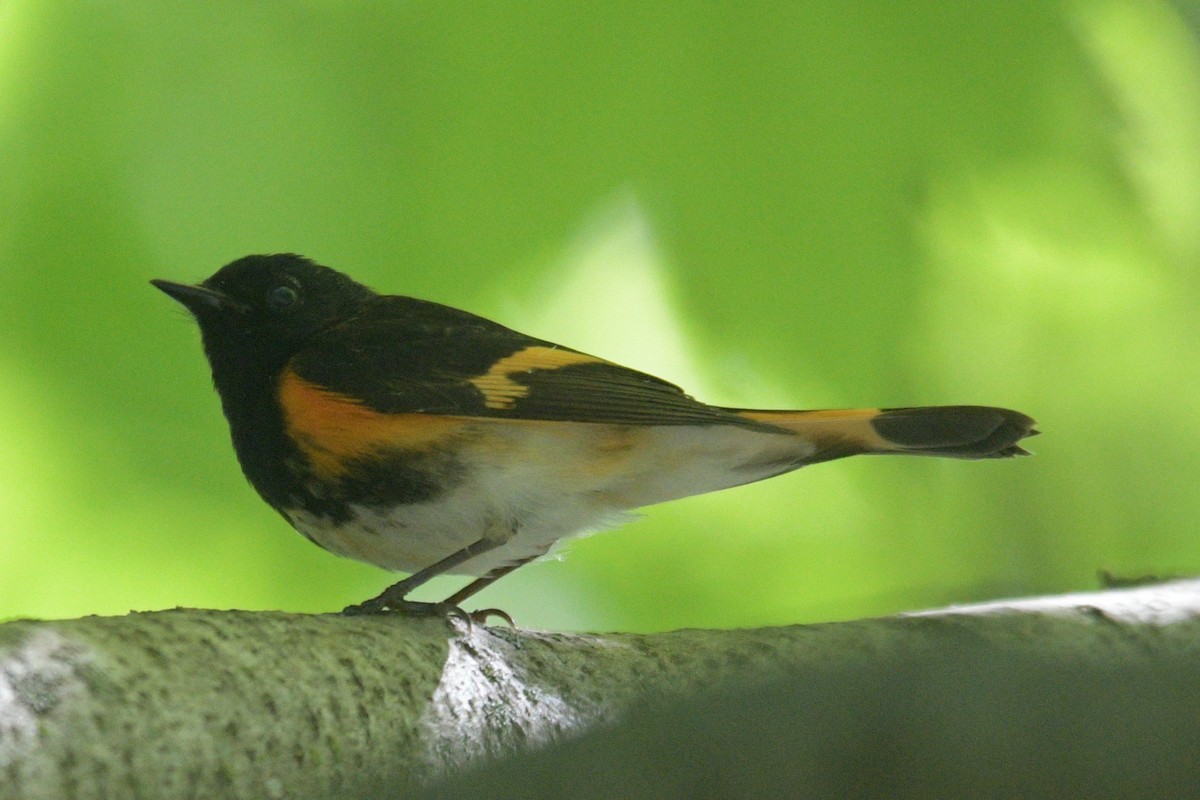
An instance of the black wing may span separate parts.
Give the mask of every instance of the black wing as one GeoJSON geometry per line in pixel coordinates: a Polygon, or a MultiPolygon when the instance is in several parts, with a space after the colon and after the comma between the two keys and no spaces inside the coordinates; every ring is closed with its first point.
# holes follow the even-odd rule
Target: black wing
{"type": "Polygon", "coordinates": [[[469,313],[425,301],[393,296],[379,298],[352,320],[326,332],[292,359],[291,368],[303,379],[356,399],[383,413],[422,413],[516,419],[647,425],[730,424],[767,430],[777,429],[698,402],[671,383],[574,350],[528,336],[469,313]]]}

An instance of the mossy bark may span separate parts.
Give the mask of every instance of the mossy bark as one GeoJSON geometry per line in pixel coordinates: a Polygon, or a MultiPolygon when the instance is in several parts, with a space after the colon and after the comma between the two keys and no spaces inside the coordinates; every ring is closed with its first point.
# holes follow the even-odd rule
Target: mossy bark
{"type": "Polygon", "coordinates": [[[855,681],[863,668],[898,657],[921,660],[965,643],[977,652],[1053,664],[1115,665],[1135,675],[1142,665],[1162,657],[1200,660],[1200,580],[1020,601],[850,622],[751,630],[689,630],[658,634],[563,634],[466,625],[457,620],[181,610],[57,621],[14,621],[0,626],[0,798],[313,798],[365,796],[386,787],[417,783],[607,726],[649,702],[687,702],[715,686],[752,688],[782,677],[799,679],[814,671],[855,681]]]}

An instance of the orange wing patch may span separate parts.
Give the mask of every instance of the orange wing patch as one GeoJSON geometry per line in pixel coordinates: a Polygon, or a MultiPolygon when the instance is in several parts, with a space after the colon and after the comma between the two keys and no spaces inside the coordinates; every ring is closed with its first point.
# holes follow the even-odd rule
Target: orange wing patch
{"type": "Polygon", "coordinates": [[[469,380],[483,394],[486,407],[500,410],[512,408],[517,400],[528,395],[530,388],[513,380],[511,376],[539,370],[550,370],[581,363],[604,363],[602,359],[568,350],[544,346],[530,346],[495,362],[486,374],[469,380]]]}
{"type": "Polygon", "coordinates": [[[279,379],[278,393],[287,432],[305,454],[316,471],[326,477],[337,477],[348,471],[348,461],[385,449],[422,450],[462,429],[467,422],[461,418],[414,413],[388,414],[373,410],[354,397],[331,391],[302,378],[288,368],[279,379]]]}

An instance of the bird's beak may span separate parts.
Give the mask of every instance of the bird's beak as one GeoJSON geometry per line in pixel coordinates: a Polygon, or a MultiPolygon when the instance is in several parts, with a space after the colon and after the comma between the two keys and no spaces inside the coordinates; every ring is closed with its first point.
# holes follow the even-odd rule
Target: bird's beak
{"type": "Polygon", "coordinates": [[[195,314],[216,310],[234,310],[244,308],[242,304],[222,293],[204,286],[183,284],[154,278],[151,283],[166,294],[183,305],[195,314]]]}

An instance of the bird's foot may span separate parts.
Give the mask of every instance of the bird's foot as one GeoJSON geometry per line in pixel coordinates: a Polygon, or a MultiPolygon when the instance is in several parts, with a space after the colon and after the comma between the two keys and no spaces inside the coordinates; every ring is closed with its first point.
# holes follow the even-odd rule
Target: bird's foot
{"type": "Polygon", "coordinates": [[[340,614],[347,616],[366,616],[393,613],[416,617],[437,616],[459,618],[470,626],[477,624],[486,626],[489,617],[498,617],[512,627],[516,627],[512,617],[506,612],[497,608],[482,609],[472,612],[467,612],[458,605],[448,602],[425,602],[391,598],[385,593],[364,602],[346,607],[340,614]]]}

